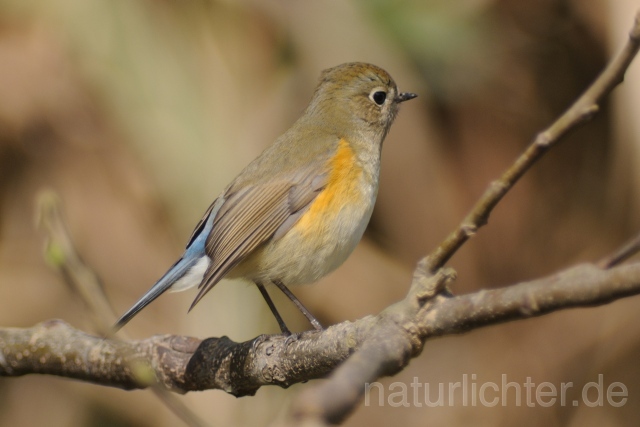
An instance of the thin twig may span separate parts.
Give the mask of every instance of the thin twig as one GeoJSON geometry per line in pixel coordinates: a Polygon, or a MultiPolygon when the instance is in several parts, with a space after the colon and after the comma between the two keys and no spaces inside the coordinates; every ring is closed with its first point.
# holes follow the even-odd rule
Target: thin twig
{"type": "MultiPolygon", "coordinates": [[[[114,310],[104,292],[101,281],[96,273],[85,264],[76,250],[62,212],[60,199],[54,191],[44,190],[37,195],[37,223],[47,234],[45,249],[45,257],[52,266],[57,269],[73,292],[79,295],[87,307],[97,331],[102,335],[113,338],[113,331],[112,326],[117,318],[114,310]]],[[[204,427],[208,425],[175,396],[161,386],[152,386],[153,392],[177,417],[184,421],[186,425],[194,427],[204,427]]],[[[155,383],[153,376],[146,380],[144,373],[149,370],[138,369],[136,378],[144,384],[151,384],[155,383]]],[[[127,337],[123,331],[123,337],[127,337]]]]}
{"type": "Polygon", "coordinates": [[[639,252],[640,252],[640,234],[629,241],[623,246],[617,250],[612,254],[600,260],[597,264],[600,268],[607,269],[620,264],[639,252]]]}
{"type": "Polygon", "coordinates": [[[539,133],[530,145],[503,174],[500,178],[490,184],[481,197],[461,223],[439,246],[436,250],[424,259],[429,271],[435,271],[443,266],[463,244],[488,222],[488,218],[495,207],[529,168],[563,137],[580,125],[593,118],[600,108],[598,103],[611,92],[613,88],[623,81],[625,72],[636,55],[640,46],[640,12],[638,12],[627,42],[622,49],[609,63],[600,75],[582,95],[551,126],[539,133]]]}
{"type": "Polygon", "coordinates": [[[111,333],[111,324],[116,320],[116,315],[105,294],[100,280],[93,270],[86,265],[77,252],[73,243],[61,210],[61,202],[59,196],[51,190],[43,190],[36,197],[36,220],[39,227],[46,232],[45,247],[45,258],[51,266],[58,270],[71,290],[78,295],[88,308],[88,312],[92,317],[92,323],[100,334],[108,337],[111,333]]]}

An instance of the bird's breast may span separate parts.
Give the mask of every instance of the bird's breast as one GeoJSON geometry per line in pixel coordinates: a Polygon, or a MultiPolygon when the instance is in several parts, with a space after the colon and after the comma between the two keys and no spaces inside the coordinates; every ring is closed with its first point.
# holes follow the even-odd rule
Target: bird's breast
{"type": "Polygon", "coordinates": [[[352,147],[345,139],[341,139],[335,154],[330,160],[328,165],[329,175],[326,186],[310,205],[294,226],[295,230],[304,235],[317,235],[336,228],[338,232],[345,228],[343,232],[348,232],[348,225],[355,220],[361,220],[359,213],[367,211],[374,204],[377,187],[377,183],[370,182],[363,170],[352,147]],[[341,227],[342,222],[346,223],[341,227]]]}
{"type": "Polygon", "coordinates": [[[378,164],[374,165],[375,171],[360,162],[352,146],[344,139],[339,142],[338,148],[328,164],[329,175],[326,185],[290,230],[278,240],[269,242],[253,255],[238,273],[251,280],[266,282],[276,278],[287,285],[295,285],[313,282],[332,271],[344,262],[359,242],[370,219],[378,189],[378,164]]]}

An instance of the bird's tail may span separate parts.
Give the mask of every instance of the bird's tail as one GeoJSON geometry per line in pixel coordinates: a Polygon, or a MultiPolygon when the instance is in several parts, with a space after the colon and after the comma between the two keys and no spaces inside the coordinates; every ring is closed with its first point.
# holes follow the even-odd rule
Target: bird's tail
{"type": "Polygon", "coordinates": [[[170,268],[165,275],[154,284],[128,311],[123,314],[113,327],[114,332],[118,331],[127,323],[141,310],[170,288],[174,283],[185,275],[200,259],[196,257],[183,257],[170,268]]]}

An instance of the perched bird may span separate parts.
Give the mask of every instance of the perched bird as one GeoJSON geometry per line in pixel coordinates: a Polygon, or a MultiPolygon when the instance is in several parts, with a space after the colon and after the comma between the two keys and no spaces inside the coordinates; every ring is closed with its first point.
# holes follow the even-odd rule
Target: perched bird
{"type": "Polygon", "coordinates": [[[272,311],[283,333],[290,333],[266,291],[264,284],[273,283],[293,301],[316,329],[322,329],[320,324],[289,290],[287,286],[312,283],[340,266],[358,244],[369,221],[377,195],[382,144],[398,111],[399,104],[416,97],[414,93],[399,93],[391,76],[379,67],[364,63],[347,63],[323,71],[310,103],[300,118],[282,135],[243,170],[211,205],[196,227],[182,256],[155,285],[118,320],[114,327],[118,330],[143,308],[167,290],[180,291],[198,285],[199,291],[189,310],[224,277],[245,279],[255,283],[272,311]]]}

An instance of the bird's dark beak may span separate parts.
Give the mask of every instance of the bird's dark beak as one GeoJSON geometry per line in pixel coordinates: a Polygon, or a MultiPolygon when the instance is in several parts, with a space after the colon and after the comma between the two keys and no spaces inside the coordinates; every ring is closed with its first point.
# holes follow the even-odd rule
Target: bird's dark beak
{"type": "Polygon", "coordinates": [[[403,102],[416,98],[418,95],[414,93],[400,93],[396,98],[396,102],[399,103],[403,102]]]}

